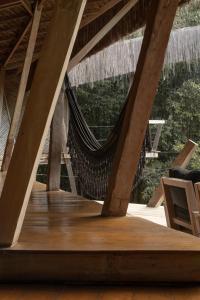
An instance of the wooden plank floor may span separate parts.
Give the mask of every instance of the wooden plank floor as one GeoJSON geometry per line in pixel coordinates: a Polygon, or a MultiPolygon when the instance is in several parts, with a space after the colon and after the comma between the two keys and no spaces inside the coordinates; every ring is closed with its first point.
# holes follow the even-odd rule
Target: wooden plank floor
{"type": "Polygon", "coordinates": [[[47,193],[43,191],[34,191],[30,203],[19,241],[13,248],[0,250],[0,281],[65,281],[69,283],[95,283],[160,282],[189,281],[196,282],[200,280],[200,239],[168,228],[137,217],[105,218],[100,217],[101,205],[93,201],[86,200],[64,192],[47,193]]]}
{"type": "Polygon", "coordinates": [[[200,287],[150,287],[116,287],[68,287],[61,285],[52,286],[44,285],[4,285],[0,287],[0,299],[5,300],[73,300],[200,300],[200,287]]]}

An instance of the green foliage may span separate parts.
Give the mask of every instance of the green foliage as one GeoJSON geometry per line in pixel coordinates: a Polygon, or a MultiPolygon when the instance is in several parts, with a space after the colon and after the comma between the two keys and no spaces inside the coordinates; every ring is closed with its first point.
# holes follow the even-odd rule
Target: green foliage
{"type": "MultiPolygon", "coordinates": [[[[200,82],[199,69],[191,65],[190,73],[184,64],[177,64],[175,72],[169,70],[167,76],[162,75],[151,118],[154,119],[162,119],[166,120],[161,137],[159,148],[161,152],[158,160],[149,160],[146,165],[141,182],[136,194],[136,202],[144,203],[148,202],[155,188],[159,183],[161,176],[167,175],[171,163],[189,138],[193,139],[196,142],[200,141],[200,82]]],[[[89,84],[78,88],[77,92],[79,104],[86,119],[88,124],[97,126],[114,125],[117,119],[127,94],[129,83],[127,77],[122,80],[107,80],[104,82],[95,83],[93,89],[89,84]]],[[[190,169],[200,168],[200,150],[199,148],[189,166],[190,169]]],[[[99,129],[94,132],[97,137],[101,139],[106,137],[108,133],[99,129]]]]}
{"type": "Polygon", "coordinates": [[[103,128],[105,126],[113,126],[115,125],[124,102],[125,101],[129,84],[128,79],[124,78],[123,80],[106,80],[103,82],[97,82],[92,86],[88,84],[83,86],[79,87],[76,92],[79,104],[81,108],[83,114],[89,126],[98,126],[103,127],[101,128],[91,128],[95,135],[97,139],[105,139],[110,132],[111,128],[103,128]]]}
{"type": "Polygon", "coordinates": [[[166,100],[165,119],[167,120],[161,140],[161,150],[169,151],[172,149],[172,145],[179,143],[185,143],[187,139],[191,138],[196,141],[199,140],[200,124],[200,82],[191,80],[183,82],[182,86],[170,93],[166,100]]]}
{"type": "MultiPolygon", "coordinates": [[[[200,169],[200,147],[197,147],[197,148],[193,156],[193,158],[192,158],[188,167],[188,169],[200,169]]],[[[179,152],[178,153],[183,149],[184,145],[185,144],[176,144],[174,147],[175,151],[179,152]]],[[[196,143],[199,145],[200,145],[200,140],[196,143]]]]}
{"type": "Polygon", "coordinates": [[[143,173],[143,177],[141,183],[137,192],[137,196],[134,200],[135,202],[140,203],[147,204],[155,188],[155,186],[159,185],[160,181],[160,178],[165,175],[169,165],[169,161],[163,162],[159,160],[149,160],[146,164],[146,165],[145,169],[143,173]]]}
{"type": "Polygon", "coordinates": [[[175,19],[174,26],[174,28],[179,28],[191,26],[199,25],[200,17],[200,0],[191,0],[189,4],[185,5],[182,7],[178,9],[177,15],[175,19]]]}
{"type": "MultiPolygon", "coordinates": [[[[141,182],[136,194],[137,197],[136,202],[144,203],[148,202],[155,188],[159,183],[161,176],[166,175],[171,164],[176,156],[181,150],[188,138],[192,139],[196,142],[200,144],[200,65],[196,62],[191,64],[190,72],[184,63],[180,63],[176,65],[174,70],[168,69],[162,74],[151,118],[154,119],[162,119],[167,120],[162,133],[159,148],[161,152],[158,159],[147,161],[141,182]]],[[[82,86],[77,89],[78,100],[88,124],[92,126],[111,126],[115,125],[128,91],[129,81],[127,77],[115,79],[94,83],[93,87],[86,85],[82,86]]],[[[174,28],[193,26],[200,24],[200,0],[193,0],[188,4],[179,9],[174,24],[174,28]]],[[[194,169],[200,169],[200,147],[199,147],[190,163],[189,168],[194,169]]],[[[98,139],[106,138],[110,130],[101,130],[99,128],[93,131],[98,139]]],[[[143,34],[143,28],[129,37],[135,37],[143,34]]]]}
{"type": "MultiPolygon", "coordinates": [[[[177,84],[172,88],[168,80],[167,85],[164,79],[161,82],[157,97],[160,102],[162,98],[164,103],[160,105],[158,101],[154,105],[154,117],[159,119],[159,114],[155,114],[159,112],[166,121],[161,138],[159,150],[161,150],[162,154],[158,160],[149,162],[146,167],[140,189],[141,189],[141,196],[144,203],[148,202],[156,186],[159,182],[161,176],[166,175],[169,168],[176,155],[180,152],[189,138],[194,140],[196,143],[200,142],[200,80],[195,78],[183,81],[182,80],[182,85],[178,79],[177,84]],[[150,173],[146,171],[150,169],[150,173]]],[[[188,168],[195,169],[200,169],[200,149],[198,148],[188,168]]],[[[195,74],[192,75],[196,78],[195,74]]],[[[177,77],[175,75],[173,79],[177,77]]]]}

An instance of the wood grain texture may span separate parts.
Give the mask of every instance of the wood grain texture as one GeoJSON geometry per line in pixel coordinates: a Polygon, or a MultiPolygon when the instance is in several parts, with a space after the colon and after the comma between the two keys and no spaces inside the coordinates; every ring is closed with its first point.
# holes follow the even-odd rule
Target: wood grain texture
{"type": "Polygon", "coordinates": [[[158,0],[160,1],[153,1],[148,12],[148,18],[142,46],[135,75],[133,84],[128,95],[128,102],[125,116],[113,165],[113,169],[109,184],[107,197],[102,212],[103,216],[122,216],[126,214],[134,180],[137,169],[142,147],[156,92],[164,60],[166,50],[173,22],[179,2],[178,0],[172,1],[158,0]]]}
{"type": "Polygon", "coordinates": [[[33,14],[31,5],[30,1],[26,0],[21,0],[21,3],[27,12],[32,16],[33,14]]]}
{"type": "MultiPolygon", "coordinates": [[[[186,168],[194,154],[198,146],[196,143],[189,139],[180,153],[176,158],[172,164],[171,167],[179,167],[186,168]]],[[[159,206],[163,203],[164,199],[163,191],[161,183],[155,190],[149,202],[148,203],[148,207],[157,207],[159,206]]]]}
{"type": "Polygon", "coordinates": [[[51,124],[50,135],[49,153],[48,170],[48,175],[47,190],[50,191],[59,191],[60,189],[61,175],[61,157],[62,153],[63,137],[62,138],[63,132],[63,128],[64,106],[64,90],[61,90],[61,91],[51,124]]]}
{"type": "Polygon", "coordinates": [[[6,300],[51,300],[120,300],[189,300],[199,300],[200,291],[200,287],[181,286],[173,287],[140,287],[136,285],[130,286],[129,287],[123,286],[119,287],[113,286],[107,287],[109,286],[77,287],[69,287],[62,285],[20,285],[0,285],[0,295],[1,299],[6,300]]]}
{"type": "MultiPolygon", "coordinates": [[[[8,168],[11,158],[16,136],[20,121],[25,94],[30,70],[32,62],[34,52],[37,38],[40,22],[42,11],[42,6],[39,10],[36,4],[34,15],[33,17],[31,30],[28,45],[25,59],[22,73],[19,86],[14,112],[9,131],[6,145],[1,169],[4,172],[8,170],[8,168]]],[[[8,60],[9,61],[10,57],[8,60]]]]}
{"type": "Polygon", "coordinates": [[[0,282],[13,280],[22,282],[27,281],[64,281],[70,283],[105,283],[146,282],[196,281],[200,280],[200,240],[194,236],[179,232],[169,228],[161,226],[137,217],[105,218],[100,217],[101,205],[93,201],[84,199],[65,192],[50,192],[34,191],[32,195],[20,237],[18,242],[14,247],[6,249],[0,249],[0,282]],[[169,262],[173,260],[173,269],[169,262]]]}
{"type": "Polygon", "coordinates": [[[80,23],[85,6],[87,0],[71,0],[67,1],[61,0],[56,0],[56,9],[43,50],[41,57],[38,63],[30,93],[29,100],[25,110],[18,136],[9,167],[2,194],[0,204],[0,245],[10,245],[16,242],[20,233],[33,184],[44,144],[50,125],[69,61],[80,23]],[[13,188],[14,184],[16,188],[13,195],[13,188]],[[21,154],[25,152],[25,156],[21,154]]]}
{"type": "Polygon", "coordinates": [[[2,119],[2,115],[4,100],[4,96],[5,80],[5,72],[4,70],[0,70],[0,127],[1,125],[2,119]]]}
{"type": "MultiPolygon", "coordinates": [[[[164,193],[165,202],[166,214],[167,214],[168,226],[175,229],[180,230],[180,225],[182,228],[182,232],[184,228],[188,231],[197,236],[199,236],[199,233],[197,229],[196,222],[195,218],[193,217],[193,213],[199,213],[199,204],[196,198],[193,183],[190,181],[180,179],[163,177],[162,180],[162,185],[164,193]],[[185,198],[187,205],[189,216],[190,221],[187,221],[183,218],[177,218],[175,211],[175,209],[172,196],[170,189],[174,187],[183,189],[185,193],[185,198]]],[[[182,199],[176,199],[178,203],[183,204],[184,203],[184,199],[180,198],[182,199]]]]}
{"type": "Polygon", "coordinates": [[[9,54],[4,63],[4,64],[5,69],[7,65],[20,45],[22,42],[24,38],[27,34],[31,26],[32,21],[31,19],[25,27],[19,38],[9,54]]]}

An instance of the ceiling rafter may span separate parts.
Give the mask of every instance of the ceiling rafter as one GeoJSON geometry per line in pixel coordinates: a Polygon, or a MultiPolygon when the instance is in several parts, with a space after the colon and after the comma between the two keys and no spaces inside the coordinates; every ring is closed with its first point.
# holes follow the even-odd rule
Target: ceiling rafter
{"type": "Polygon", "coordinates": [[[123,0],[114,0],[106,1],[100,0],[102,1],[96,1],[96,11],[92,13],[87,12],[87,8],[86,11],[85,10],[86,14],[83,18],[80,27],[81,28],[85,27],[87,25],[102,15],[117,4],[123,0]]]}
{"type": "Polygon", "coordinates": [[[5,9],[12,8],[12,7],[17,5],[21,5],[21,0],[1,0],[0,3],[0,11],[4,10],[5,9]]]}
{"type": "Polygon", "coordinates": [[[32,8],[29,1],[25,0],[21,0],[21,3],[28,13],[32,16],[33,16],[33,13],[32,8]]]}
{"type": "Polygon", "coordinates": [[[32,20],[32,18],[31,18],[22,33],[14,46],[11,51],[6,60],[5,59],[4,68],[5,68],[10,61],[16,51],[24,38],[28,32],[31,26],[32,20]]]}
{"type": "Polygon", "coordinates": [[[28,13],[32,16],[33,14],[31,5],[29,1],[25,0],[1,0],[0,3],[0,11],[7,9],[9,9],[15,6],[17,6],[22,5],[28,13]]]}

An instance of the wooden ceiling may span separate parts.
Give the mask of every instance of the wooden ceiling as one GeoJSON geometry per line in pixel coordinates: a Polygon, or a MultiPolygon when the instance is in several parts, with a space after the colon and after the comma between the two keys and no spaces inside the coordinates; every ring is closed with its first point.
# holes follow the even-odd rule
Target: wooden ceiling
{"type": "MultiPolygon", "coordinates": [[[[0,67],[4,67],[9,70],[23,67],[31,25],[35,0],[0,0],[0,67]]],[[[130,0],[88,0],[75,46],[74,50],[74,54],[78,52],[93,36],[97,32],[130,0]]],[[[135,7],[113,28],[91,53],[93,53],[123,37],[143,25],[145,21],[146,10],[151,0],[139,0],[135,7]]],[[[39,58],[44,39],[45,38],[52,15],[54,6],[54,0],[47,0],[45,3],[42,15],[41,22],[33,59],[35,61],[39,58]]]]}

